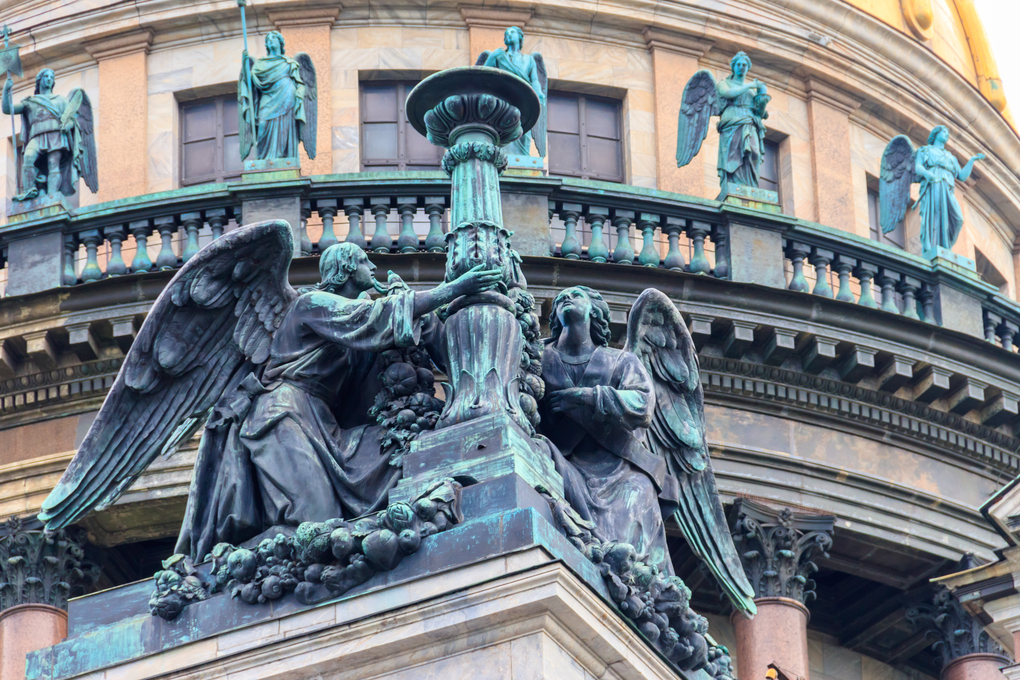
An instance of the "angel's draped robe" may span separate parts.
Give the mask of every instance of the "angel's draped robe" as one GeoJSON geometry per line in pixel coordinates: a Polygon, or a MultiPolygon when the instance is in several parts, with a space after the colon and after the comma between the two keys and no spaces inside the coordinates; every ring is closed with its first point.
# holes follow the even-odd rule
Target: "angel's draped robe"
{"type": "Polygon", "coordinates": [[[747,186],[757,188],[759,181],[759,171],[764,149],[764,126],[754,110],[755,91],[748,91],[731,98],[725,96],[736,83],[729,78],[717,82],[717,89],[722,110],[717,127],[720,137],[719,141],[718,172],[722,190],[720,198],[728,192],[728,184],[747,186]]]}
{"type": "MultiPolygon", "coordinates": [[[[299,129],[298,123],[306,123],[305,106],[306,85],[301,76],[299,63],[285,55],[263,57],[256,61],[251,71],[255,105],[257,139],[256,150],[258,160],[293,158],[298,156],[299,129]]],[[[250,107],[253,98],[246,78],[243,73],[239,82],[241,107],[250,107]]],[[[250,112],[244,113],[246,120],[250,112]]]]}
{"type": "Polygon", "coordinates": [[[22,129],[29,140],[24,150],[24,157],[30,161],[22,164],[22,180],[21,193],[35,187],[38,177],[45,181],[48,171],[47,157],[50,152],[61,151],[59,167],[61,177],[58,189],[65,196],[73,196],[79,173],[77,160],[83,153],[81,134],[77,127],[76,111],[71,113],[76,124],[68,131],[61,130],[61,118],[67,114],[68,99],[61,95],[50,95],[36,94],[24,98],[20,103],[22,107],[22,129]]]}
{"type": "Polygon", "coordinates": [[[914,207],[919,210],[921,219],[921,244],[923,253],[935,252],[936,247],[951,249],[958,237],[963,225],[963,217],[961,208],[955,196],[955,185],[961,169],[958,160],[951,152],[932,146],[924,146],[917,150],[917,161],[935,176],[935,181],[922,180],[918,200],[914,207]]]}
{"type": "MultiPolygon", "coordinates": [[[[391,466],[381,450],[382,428],[372,423],[367,412],[379,390],[377,352],[418,343],[424,321],[413,318],[414,293],[400,292],[375,300],[346,298],[318,291],[301,294],[273,336],[270,359],[260,382],[251,376],[219,402],[204,432],[177,552],[202,559],[218,541],[238,545],[275,526],[296,526],[302,522],[355,517],[386,507],[388,492],[400,478],[400,468],[391,466]]],[[[431,327],[435,316],[429,315],[423,325],[431,327]]]]}
{"type": "MultiPolygon", "coordinates": [[[[541,102],[542,108],[546,106],[545,96],[539,79],[538,66],[534,57],[530,54],[518,52],[513,55],[504,48],[498,48],[490,53],[483,65],[487,67],[497,68],[517,76],[530,83],[538,95],[541,102]]],[[[531,144],[533,137],[532,131],[528,131],[504,148],[510,153],[516,155],[529,156],[531,152],[531,144]]]]}
{"type": "Polygon", "coordinates": [[[602,539],[633,544],[638,554],[646,554],[645,561],[668,574],[674,574],[668,551],[663,518],[675,512],[678,493],[677,480],[667,473],[665,461],[651,453],[644,444],[644,428],[649,423],[654,405],[654,388],[650,377],[635,354],[607,347],[598,347],[587,361],[578,361],[549,346],[544,351],[542,364],[547,397],[557,391],[574,387],[591,387],[595,393],[595,407],[575,406],[560,414],[551,413],[544,401],[542,405],[542,431],[559,449],[553,453],[557,471],[563,476],[567,500],[582,517],[595,522],[602,539]]]}

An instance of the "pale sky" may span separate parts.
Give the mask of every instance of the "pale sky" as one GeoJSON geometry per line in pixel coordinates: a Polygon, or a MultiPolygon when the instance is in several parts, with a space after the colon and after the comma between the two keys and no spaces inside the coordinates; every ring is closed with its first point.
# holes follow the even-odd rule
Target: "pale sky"
{"type": "Polygon", "coordinates": [[[1020,0],[974,0],[991,45],[1000,74],[1008,102],[1015,119],[1020,112],[1020,0]]]}

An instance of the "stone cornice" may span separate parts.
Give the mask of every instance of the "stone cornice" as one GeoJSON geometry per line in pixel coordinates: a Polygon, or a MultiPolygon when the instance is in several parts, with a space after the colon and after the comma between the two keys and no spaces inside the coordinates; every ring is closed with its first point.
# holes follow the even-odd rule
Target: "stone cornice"
{"type": "Polygon", "coordinates": [[[313,7],[297,9],[282,9],[278,10],[270,9],[267,13],[270,20],[279,31],[288,28],[321,26],[332,27],[340,15],[341,7],[339,3],[330,7],[313,7]]]}
{"type": "Polygon", "coordinates": [[[848,115],[857,110],[862,104],[861,100],[848,94],[838,87],[823,81],[816,77],[810,75],[805,81],[805,87],[808,97],[808,101],[817,100],[848,115]]]}
{"type": "Polygon", "coordinates": [[[529,9],[501,9],[486,7],[461,6],[459,9],[464,22],[470,27],[504,30],[510,26],[516,26],[524,28],[533,16],[533,11],[529,9]]]}
{"type": "Polygon", "coordinates": [[[693,37],[669,31],[648,27],[642,32],[649,50],[661,49],[697,59],[701,58],[713,46],[713,41],[693,37]]]}
{"type": "Polygon", "coordinates": [[[147,28],[119,34],[111,37],[84,43],[85,50],[97,61],[124,56],[140,52],[148,54],[154,35],[154,30],[147,28]]]}

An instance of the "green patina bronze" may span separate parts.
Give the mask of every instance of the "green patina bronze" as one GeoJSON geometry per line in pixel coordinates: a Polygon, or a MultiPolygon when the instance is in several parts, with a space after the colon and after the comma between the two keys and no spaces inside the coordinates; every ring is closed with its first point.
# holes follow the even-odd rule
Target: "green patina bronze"
{"type": "Polygon", "coordinates": [[[507,145],[508,152],[514,155],[527,156],[531,155],[531,142],[534,138],[538,156],[543,158],[546,154],[548,78],[543,57],[540,53],[526,53],[522,51],[524,35],[522,29],[516,26],[506,28],[504,35],[505,48],[482,52],[476,61],[476,65],[495,68],[517,76],[528,82],[535,91],[541,101],[541,111],[539,119],[531,130],[525,130],[520,137],[507,145]]]}

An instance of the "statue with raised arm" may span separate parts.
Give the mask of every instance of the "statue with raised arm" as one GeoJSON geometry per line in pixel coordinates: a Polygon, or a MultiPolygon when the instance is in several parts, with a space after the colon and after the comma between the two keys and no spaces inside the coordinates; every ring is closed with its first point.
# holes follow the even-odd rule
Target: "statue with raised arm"
{"type": "Polygon", "coordinates": [[[705,562],[737,609],[754,614],[753,591],[745,576],[724,517],[705,438],[704,401],[696,349],[680,313],[666,295],[655,289],[644,290],[630,311],[625,349],[610,349],[609,307],[598,292],[583,285],[561,291],[554,300],[550,315],[550,332],[541,367],[546,392],[542,404],[541,430],[557,447],[552,456],[564,481],[565,499],[601,540],[631,545],[642,562],[669,576],[674,573],[666,542],[664,518],[675,517],[692,551],[705,562]]]}
{"type": "Polygon", "coordinates": [[[5,82],[2,97],[3,114],[20,114],[22,121],[22,136],[25,141],[18,193],[13,201],[27,201],[44,195],[53,197],[70,196],[75,193],[78,178],[82,178],[93,193],[98,192],[98,178],[92,104],[84,90],[76,88],[66,97],[53,93],[55,75],[52,69],[44,68],[36,76],[34,94],[25,98],[16,104],[12,102],[13,83],[9,76],[5,82]]]}
{"type": "Polygon", "coordinates": [[[700,69],[688,82],[684,90],[678,121],[677,152],[677,167],[685,167],[698,154],[707,135],[710,117],[719,116],[717,127],[719,133],[718,170],[721,190],[719,200],[725,199],[731,185],[758,188],[760,165],[763,159],[765,127],[763,121],[769,116],[765,108],[771,99],[764,84],[757,80],[747,81],[747,75],[753,63],[745,52],[739,52],[730,61],[731,75],[717,83],[709,71],[700,69]]]}
{"type": "Polygon", "coordinates": [[[546,151],[548,81],[543,56],[537,52],[529,54],[522,52],[524,33],[519,27],[511,26],[505,30],[504,37],[505,48],[499,48],[493,51],[483,51],[476,61],[476,65],[497,68],[517,76],[530,83],[538,96],[541,104],[540,116],[535,126],[505,148],[509,154],[527,156],[531,155],[531,140],[534,138],[539,157],[545,157],[546,151]]]}
{"type": "Polygon", "coordinates": [[[962,168],[955,156],[945,148],[950,135],[947,126],[939,125],[931,131],[926,145],[915,150],[909,138],[903,135],[895,136],[887,146],[882,157],[880,187],[880,222],[884,234],[893,231],[904,220],[910,201],[911,184],[920,183],[919,197],[913,208],[920,211],[922,252],[926,258],[936,257],[939,248],[951,250],[959,235],[963,224],[963,215],[958,201],[955,196],[955,185],[957,181],[965,182],[969,179],[975,162],[986,158],[983,153],[972,156],[962,168]]]}
{"type": "Polygon", "coordinates": [[[303,143],[308,157],[314,160],[316,153],[317,104],[316,70],[308,53],[297,53],[294,58],[286,57],[284,38],[280,32],[272,31],[265,38],[266,56],[254,61],[245,50],[242,57],[242,68],[238,83],[238,101],[240,146],[241,160],[247,159],[254,145],[258,161],[298,157],[298,143],[303,143]]]}
{"type": "MultiPolygon", "coordinates": [[[[425,342],[439,324],[431,312],[461,296],[483,293],[497,285],[501,272],[476,268],[429,291],[412,291],[393,275],[386,289],[373,278],[375,267],[355,244],[347,243],[327,247],[320,259],[321,283],[298,293],[287,282],[293,249],[291,230],[285,221],[267,221],[243,227],[213,241],[180,269],[154,303],[100,411],[61,480],[44,503],[39,516],[51,530],[70,525],[94,509],[110,506],[159,454],[203,431],[177,552],[199,561],[221,542],[235,545],[300,523],[350,519],[386,508],[387,495],[402,473],[383,442],[388,432],[369,415],[382,381],[391,376],[399,394],[408,395],[423,378],[403,365],[392,371],[379,363],[390,352],[425,342]],[[387,294],[370,300],[366,292],[375,289],[387,294]]],[[[423,379],[431,389],[430,369],[423,379]]]]}

